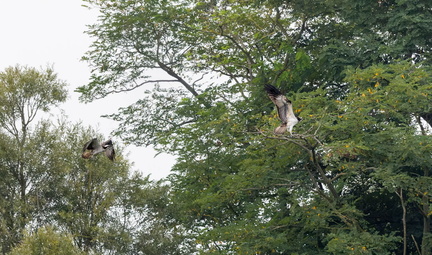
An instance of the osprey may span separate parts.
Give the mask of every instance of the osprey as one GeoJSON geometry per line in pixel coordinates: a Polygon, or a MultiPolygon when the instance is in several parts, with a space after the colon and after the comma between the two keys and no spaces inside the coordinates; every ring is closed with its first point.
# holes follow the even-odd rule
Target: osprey
{"type": "Polygon", "coordinates": [[[112,140],[110,139],[100,144],[97,138],[93,138],[93,139],[86,143],[83,148],[82,157],[86,159],[87,159],[93,156],[102,152],[105,152],[105,155],[112,161],[114,161],[115,153],[113,146],[112,140]]]}
{"type": "Polygon", "coordinates": [[[282,122],[281,125],[274,130],[274,134],[283,134],[287,129],[292,135],[292,128],[302,119],[295,115],[293,111],[292,102],[285,97],[277,88],[271,85],[265,84],[265,89],[268,95],[272,102],[276,105],[279,117],[282,122]]]}

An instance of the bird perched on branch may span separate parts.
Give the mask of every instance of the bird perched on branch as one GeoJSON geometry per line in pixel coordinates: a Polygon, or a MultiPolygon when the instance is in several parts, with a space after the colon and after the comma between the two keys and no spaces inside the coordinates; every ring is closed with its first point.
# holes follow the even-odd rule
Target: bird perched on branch
{"type": "Polygon", "coordinates": [[[282,122],[281,125],[274,130],[274,134],[282,134],[288,130],[292,135],[292,130],[295,125],[302,119],[296,116],[293,111],[292,102],[285,97],[277,88],[271,85],[265,84],[265,89],[268,95],[272,102],[276,105],[279,118],[282,122]]]}
{"type": "Polygon", "coordinates": [[[102,152],[105,152],[105,155],[112,161],[114,161],[115,156],[115,152],[113,146],[112,140],[110,139],[100,144],[97,138],[93,138],[93,139],[86,143],[83,148],[82,157],[86,159],[90,158],[93,156],[102,152]]]}

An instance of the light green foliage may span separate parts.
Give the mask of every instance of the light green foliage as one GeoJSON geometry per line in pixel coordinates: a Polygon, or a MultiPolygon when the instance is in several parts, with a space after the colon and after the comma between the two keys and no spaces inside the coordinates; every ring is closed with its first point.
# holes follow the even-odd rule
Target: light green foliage
{"type": "Polygon", "coordinates": [[[51,227],[44,227],[39,229],[35,233],[31,234],[27,233],[21,243],[10,252],[9,255],[78,255],[85,254],[73,245],[73,241],[71,235],[63,234],[55,230],[51,227]]]}
{"type": "Polygon", "coordinates": [[[34,68],[26,67],[17,66],[6,68],[0,75],[0,116],[2,128],[17,138],[19,135],[22,143],[24,143],[26,129],[30,123],[35,118],[37,113],[41,111],[47,112],[53,106],[66,100],[67,92],[65,88],[66,84],[57,78],[57,76],[51,68],[44,70],[38,70],[34,68]],[[18,132],[22,132],[20,135],[18,132]]]}
{"type": "Polygon", "coordinates": [[[183,238],[184,230],[172,222],[172,218],[178,213],[167,195],[168,187],[137,174],[131,174],[131,164],[125,159],[120,141],[115,141],[116,158],[113,163],[101,154],[87,160],[81,157],[83,144],[95,137],[103,139],[95,130],[71,123],[60,117],[57,122],[42,119],[36,122],[39,113],[48,111],[66,98],[65,82],[59,81],[51,68],[39,71],[33,68],[16,66],[5,69],[0,75],[0,173],[0,245],[2,254],[73,254],[137,254],[148,251],[154,254],[178,254],[182,251],[188,252],[187,243],[183,238]],[[183,249],[178,248],[181,243],[183,249]]]}
{"type": "Polygon", "coordinates": [[[0,164],[0,172],[3,177],[0,186],[2,187],[1,206],[4,210],[0,211],[3,236],[1,240],[2,252],[6,252],[20,240],[22,231],[27,223],[33,220],[34,212],[42,207],[45,201],[41,201],[39,195],[44,192],[36,187],[45,182],[50,173],[47,168],[52,171],[61,164],[58,160],[40,160],[45,156],[50,154],[54,144],[48,123],[42,122],[37,125],[33,125],[34,118],[42,111],[46,112],[52,107],[66,99],[66,84],[59,80],[51,68],[44,70],[38,70],[33,68],[16,66],[7,68],[0,73],[0,134],[2,138],[0,142],[1,155],[0,164]],[[41,153],[36,157],[34,151],[41,153]]]}

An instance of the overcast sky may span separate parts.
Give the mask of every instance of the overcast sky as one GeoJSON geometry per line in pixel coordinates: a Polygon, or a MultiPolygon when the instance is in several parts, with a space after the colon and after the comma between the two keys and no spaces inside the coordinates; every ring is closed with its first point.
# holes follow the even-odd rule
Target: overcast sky
{"type": "MultiPolygon", "coordinates": [[[[86,125],[93,126],[106,137],[110,137],[110,132],[117,127],[117,123],[100,117],[101,115],[115,112],[118,107],[130,105],[140,97],[142,92],[138,91],[126,94],[119,94],[88,104],[79,103],[77,93],[73,92],[76,87],[86,84],[89,80],[90,72],[86,62],[79,61],[91,43],[91,38],[84,33],[87,25],[95,22],[98,14],[96,11],[91,11],[81,6],[82,0],[2,0],[0,4],[0,70],[2,71],[9,66],[21,65],[39,68],[48,66],[52,66],[60,79],[66,81],[69,85],[69,100],[61,107],[72,122],[81,121],[86,125]]],[[[172,156],[162,154],[155,157],[156,152],[150,148],[139,148],[129,145],[126,150],[130,153],[128,158],[135,163],[134,169],[142,172],[146,175],[151,174],[151,179],[158,179],[167,176],[174,161],[172,156]]],[[[114,141],[119,138],[113,137],[114,141]]]]}

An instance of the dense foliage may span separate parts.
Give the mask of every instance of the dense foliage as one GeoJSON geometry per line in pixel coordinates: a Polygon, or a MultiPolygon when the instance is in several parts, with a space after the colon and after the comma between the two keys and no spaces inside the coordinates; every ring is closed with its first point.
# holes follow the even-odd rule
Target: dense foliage
{"type": "MultiPolygon", "coordinates": [[[[82,161],[77,152],[54,150],[44,156],[42,169],[57,170],[60,174],[31,174],[39,172],[38,163],[22,169],[27,185],[23,192],[12,191],[2,198],[2,209],[8,203],[19,209],[17,214],[3,209],[1,231],[12,229],[2,240],[4,254],[21,240],[23,227],[53,225],[72,235],[76,246],[86,253],[127,254],[432,254],[431,217],[432,109],[430,95],[432,91],[431,62],[432,3],[428,0],[282,0],[205,1],[189,0],[85,0],[87,5],[100,11],[99,21],[86,31],[95,39],[84,58],[93,69],[90,83],[77,89],[83,101],[90,101],[116,93],[138,91],[143,93],[142,98],[109,117],[121,122],[116,135],[129,143],[154,146],[157,150],[177,155],[177,161],[165,183],[154,183],[145,178],[128,174],[128,162],[122,160],[111,167],[102,159],[88,162],[82,161]],[[304,120],[295,126],[293,135],[275,136],[272,131],[279,123],[274,107],[262,88],[265,82],[281,88],[292,101],[296,112],[304,120]],[[53,153],[60,153],[66,160],[50,160],[53,153]],[[50,187],[33,190],[39,183],[50,187]]],[[[17,189],[22,186],[14,169],[22,164],[20,150],[14,153],[3,153],[16,140],[3,122],[2,169],[17,189]]],[[[59,131],[52,146],[70,146],[82,143],[90,132],[77,127],[74,131],[59,131]]],[[[50,230],[35,233],[33,238],[26,235],[20,249],[24,249],[43,234],[50,233],[53,239],[69,237],[50,230]]],[[[43,128],[54,128],[42,123],[24,146],[38,146],[43,128]]],[[[8,108],[1,108],[2,114],[9,114],[8,108]]],[[[4,179],[0,185],[6,186],[11,182],[4,179]]]]}
{"type": "Polygon", "coordinates": [[[430,65],[431,61],[432,2],[424,0],[299,1],[295,0],[221,1],[167,0],[97,1],[87,0],[88,4],[100,9],[101,15],[98,23],[91,26],[88,32],[95,40],[85,58],[94,69],[91,83],[78,89],[84,101],[146,87],[143,98],[110,117],[121,122],[117,135],[127,141],[140,145],[153,145],[161,151],[177,155],[178,159],[169,178],[171,185],[170,197],[184,214],[176,219],[196,241],[196,252],[209,254],[402,254],[415,253],[428,254],[432,251],[430,217],[431,213],[430,184],[431,149],[430,126],[432,122],[430,65]],[[286,92],[303,120],[296,127],[294,136],[273,136],[272,131],[278,123],[272,104],[263,91],[264,83],[276,85],[286,92]]]}

